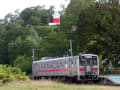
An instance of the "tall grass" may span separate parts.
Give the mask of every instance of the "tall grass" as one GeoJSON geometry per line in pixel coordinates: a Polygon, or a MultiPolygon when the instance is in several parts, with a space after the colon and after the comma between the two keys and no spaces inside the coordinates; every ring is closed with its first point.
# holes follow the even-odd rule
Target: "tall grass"
{"type": "Polygon", "coordinates": [[[116,87],[104,86],[100,86],[96,85],[98,86],[94,85],[80,85],[66,84],[61,83],[53,81],[43,80],[39,80],[41,81],[37,81],[23,82],[24,81],[18,82],[13,82],[5,84],[1,86],[0,85],[0,90],[120,90],[120,87],[116,87]]]}

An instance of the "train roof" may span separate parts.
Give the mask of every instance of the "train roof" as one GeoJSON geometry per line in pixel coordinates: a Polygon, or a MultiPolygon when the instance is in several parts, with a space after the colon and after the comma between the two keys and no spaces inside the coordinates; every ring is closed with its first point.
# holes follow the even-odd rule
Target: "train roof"
{"type": "Polygon", "coordinates": [[[81,55],[88,56],[96,56],[98,55],[92,54],[83,54],[81,55]]]}
{"type": "Polygon", "coordinates": [[[40,62],[51,61],[57,60],[61,60],[69,58],[79,57],[77,56],[67,56],[69,57],[64,57],[52,58],[46,59],[42,59],[38,61],[34,61],[34,63],[40,62]]]}
{"type": "MultiPolygon", "coordinates": [[[[33,63],[41,62],[52,61],[57,60],[61,60],[69,58],[79,57],[79,55],[77,56],[73,56],[61,57],[51,58],[53,57],[44,57],[39,60],[40,61],[34,61],[33,63]]],[[[92,56],[98,56],[94,54],[79,54],[82,56],[89,56],[87,57],[92,56]]]]}

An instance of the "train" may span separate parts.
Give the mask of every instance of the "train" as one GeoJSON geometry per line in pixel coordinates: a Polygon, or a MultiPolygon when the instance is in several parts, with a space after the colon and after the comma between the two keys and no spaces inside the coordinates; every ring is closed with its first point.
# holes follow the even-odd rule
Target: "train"
{"type": "Polygon", "coordinates": [[[32,73],[34,78],[40,77],[45,78],[45,77],[50,78],[64,79],[71,80],[71,79],[79,81],[82,80],[97,80],[99,76],[99,64],[98,55],[92,54],[80,54],[76,56],[72,56],[62,57],[55,58],[47,57],[49,58],[44,58],[38,61],[34,61],[32,64],[32,73]]]}

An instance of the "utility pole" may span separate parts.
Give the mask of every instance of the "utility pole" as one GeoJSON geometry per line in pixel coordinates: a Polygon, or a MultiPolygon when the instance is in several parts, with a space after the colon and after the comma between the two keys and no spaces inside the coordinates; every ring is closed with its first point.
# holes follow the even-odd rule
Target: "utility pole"
{"type": "Polygon", "coordinates": [[[68,40],[70,41],[70,47],[69,51],[70,51],[72,57],[72,40],[68,40]]]}
{"type": "Polygon", "coordinates": [[[33,47],[32,52],[33,56],[32,55],[33,61],[34,63],[34,49],[33,47]]]}
{"type": "MultiPolygon", "coordinates": [[[[34,49],[33,47],[32,52],[33,56],[32,54],[33,61],[34,63],[34,49]]],[[[32,78],[34,81],[34,72],[32,67],[32,78]]],[[[33,63],[32,66],[33,68],[33,63]]]]}

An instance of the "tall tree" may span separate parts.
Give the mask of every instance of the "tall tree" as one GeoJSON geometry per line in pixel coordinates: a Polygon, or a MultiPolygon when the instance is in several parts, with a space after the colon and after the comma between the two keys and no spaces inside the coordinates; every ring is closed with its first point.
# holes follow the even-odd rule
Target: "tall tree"
{"type": "Polygon", "coordinates": [[[50,7],[50,9],[45,9],[44,7],[39,6],[35,7],[27,8],[21,12],[20,17],[24,20],[25,24],[36,25],[48,25],[48,23],[52,20],[52,16],[54,7],[50,7]]]}
{"type": "MultiPolygon", "coordinates": [[[[76,31],[77,23],[79,17],[78,17],[81,12],[82,11],[94,4],[95,0],[71,0],[70,4],[68,6],[65,11],[65,14],[61,16],[61,30],[65,33],[68,40],[70,39],[74,39],[73,33],[76,31]]],[[[79,45],[76,40],[73,42],[74,46],[73,44],[74,53],[72,54],[77,54],[78,52],[82,52],[79,47],[82,47],[80,46],[78,47],[75,45],[79,45]],[[77,48],[77,51],[76,49],[77,48]]],[[[82,21],[78,21],[81,23],[82,23],[82,21]]]]}

